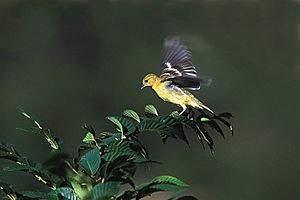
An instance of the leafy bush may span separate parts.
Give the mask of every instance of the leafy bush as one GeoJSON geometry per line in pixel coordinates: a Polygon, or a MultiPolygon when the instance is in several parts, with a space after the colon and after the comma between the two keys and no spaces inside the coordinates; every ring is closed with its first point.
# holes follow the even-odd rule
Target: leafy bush
{"type": "Polygon", "coordinates": [[[139,116],[134,110],[125,110],[121,116],[111,116],[106,118],[116,126],[116,131],[97,133],[91,126],[83,125],[86,132],[82,145],[78,148],[78,156],[72,159],[66,154],[61,151],[61,141],[52,134],[50,130],[43,125],[40,121],[27,112],[22,111],[22,114],[33,122],[34,126],[32,127],[19,128],[19,130],[41,136],[49,143],[54,155],[43,163],[38,163],[30,160],[18,152],[14,146],[10,144],[0,143],[0,158],[12,161],[14,164],[4,168],[5,171],[16,172],[21,171],[31,174],[39,181],[49,187],[49,192],[29,191],[14,191],[11,185],[0,181],[0,188],[6,195],[5,199],[22,199],[29,200],[33,199],[56,200],[62,199],[75,200],[79,199],[98,200],[103,200],[114,199],[119,200],[140,199],[155,192],[162,191],[171,191],[175,194],[169,199],[188,200],[193,200],[197,198],[190,196],[181,196],[182,192],[188,188],[187,184],[175,177],[167,175],[155,177],[151,181],[137,186],[133,179],[135,173],[139,164],[150,163],[156,162],[149,158],[148,151],[138,138],[138,135],[143,132],[151,131],[159,133],[164,143],[170,138],[179,139],[188,144],[188,140],[185,134],[186,128],[192,129],[197,135],[203,145],[207,144],[213,153],[214,144],[208,130],[214,129],[224,138],[224,133],[218,122],[222,123],[232,131],[232,127],[227,120],[233,116],[228,113],[224,113],[212,116],[201,111],[197,116],[187,116],[179,115],[177,111],[173,112],[168,115],[159,115],[155,107],[151,105],[147,105],[143,117],[139,116]],[[129,185],[131,189],[120,192],[120,185],[129,185]]]}

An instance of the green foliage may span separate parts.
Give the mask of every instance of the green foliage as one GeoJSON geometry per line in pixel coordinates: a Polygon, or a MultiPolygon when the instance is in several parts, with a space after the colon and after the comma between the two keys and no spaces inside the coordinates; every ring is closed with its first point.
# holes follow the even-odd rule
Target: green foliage
{"type": "Polygon", "coordinates": [[[172,191],[175,195],[169,200],[195,200],[195,197],[180,195],[190,186],[174,176],[159,176],[154,178],[149,182],[136,186],[133,178],[136,172],[138,165],[145,163],[151,163],[156,162],[149,158],[149,154],[146,148],[138,138],[138,134],[152,132],[159,133],[164,143],[170,138],[179,139],[188,144],[188,139],[185,132],[187,128],[193,130],[199,138],[203,145],[207,144],[212,151],[214,146],[213,141],[210,135],[211,130],[214,130],[223,137],[226,137],[221,124],[227,126],[232,133],[232,128],[228,121],[233,116],[228,113],[223,113],[219,115],[212,115],[201,111],[196,115],[179,115],[177,111],[167,115],[159,115],[157,109],[152,105],[146,105],[144,116],[139,116],[134,110],[125,110],[121,116],[111,116],[107,118],[110,121],[117,127],[113,132],[105,132],[97,133],[91,126],[83,125],[86,132],[81,145],[78,149],[78,155],[74,158],[70,158],[65,154],[61,152],[60,141],[38,120],[28,113],[24,111],[21,112],[26,118],[30,119],[34,126],[18,129],[24,132],[29,133],[43,137],[50,144],[51,150],[56,153],[43,163],[34,162],[19,153],[13,145],[0,143],[0,159],[10,160],[13,164],[5,167],[4,170],[11,172],[25,172],[31,174],[39,181],[49,187],[49,192],[31,191],[15,191],[12,186],[0,181],[0,188],[6,195],[5,199],[22,199],[29,200],[33,199],[56,200],[62,199],[73,200],[105,200],[114,199],[121,200],[140,199],[149,195],[155,192],[166,191],[172,191]],[[129,185],[131,189],[119,192],[122,185],[129,185]]]}
{"type": "Polygon", "coordinates": [[[86,173],[93,176],[98,170],[100,166],[101,161],[100,152],[98,148],[93,148],[95,149],[90,150],[85,154],[82,156],[81,157],[78,164],[83,168],[86,173]]]}

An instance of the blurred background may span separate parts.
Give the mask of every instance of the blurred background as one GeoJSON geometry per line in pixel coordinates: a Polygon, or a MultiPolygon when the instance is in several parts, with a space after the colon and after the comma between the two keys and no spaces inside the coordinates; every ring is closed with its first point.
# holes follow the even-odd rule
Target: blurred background
{"type": "MultiPolygon", "coordinates": [[[[97,131],[111,130],[113,126],[105,120],[105,116],[119,114],[126,108],[131,108],[141,113],[146,104],[154,104],[163,115],[179,108],[161,101],[151,89],[140,90],[141,80],[146,73],[158,73],[160,63],[163,41],[166,36],[177,35],[185,39],[193,51],[193,60],[199,73],[212,76],[213,80],[211,86],[203,88],[194,94],[217,112],[230,111],[234,116],[233,123],[235,130],[234,138],[228,133],[225,140],[213,133],[216,142],[215,157],[211,155],[208,149],[204,150],[195,135],[189,134],[191,144],[188,148],[184,143],[170,140],[163,146],[158,135],[151,133],[142,136],[143,141],[150,151],[152,159],[165,162],[161,165],[153,165],[149,168],[142,166],[139,170],[136,179],[138,183],[149,180],[154,176],[166,174],[175,175],[191,185],[186,194],[196,195],[200,200],[265,200],[300,199],[299,160],[299,144],[300,96],[299,90],[300,84],[300,22],[299,1],[266,1],[260,0],[236,1],[214,0],[196,1],[190,0],[158,1],[134,0],[130,1],[112,0],[42,0],[0,0],[0,7],[0,128],[0,141],[12,143],[22,152],[32,159],[42,161],[49,155],[48,143],[37,137],[21,133],[14,128],[29,125],[20,114],[19,107],[35,114],[64,141],[64,150],[74,155],[85,133],[81,127],[84,123],[94,126],[97,131]]],[[[0,171],[0,179],[13,184],[17,189],[28,190],[33,188],[39,190],[45,189],[42,184],[37,182],[30,175],[5,173],[0,171]]],[[[160,199],[167,196],[156,193],[151,199],[160,199]]],[[[0,167],[4,167],[7,163],[1,160],[0,167]]]]}

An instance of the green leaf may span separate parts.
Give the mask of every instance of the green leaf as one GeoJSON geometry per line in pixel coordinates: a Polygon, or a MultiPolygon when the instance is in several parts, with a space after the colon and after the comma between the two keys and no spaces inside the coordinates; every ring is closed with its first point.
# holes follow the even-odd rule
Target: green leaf
{"type": "Polygon", "coordinates": [[[149,118],[143,120],[137,127],[140,132],[147,131],[152,131],[159,132],[161,136],[164,143],[168,137],[177,138],[179,138],[188,144],[189,144],[183,129],[183,123],[179,120],[176,118],[172,116],[161,116],[157,117],[149,118]]]}
{"type": "Polygon", "coordinates": [[[16,129],[24,132],[27,133],[32,133],[36,135],[43,135],[43,132],[37,127],[23,127],[22,128],[18,128],[16,129]]]}
{"type": "Polygon", "coordinates": [[[215,122],[215,120],[211,120],[207,122],[210,126],[212,128],[218,132],[218,134],[219,132],[221,136],[225,139],[225,136],[222,129],[218,124],[219,123],[215,122]]]}
{"type": "Polygon", "coordinates": [[[150,188],[153,189],[160,191],[177,191],[181,189],[178,187],[178,186],[170,184],[166,184],[162,183],[163,184],[159,184],[151,185],[150,188]]]}
{"type": "Polygon", "coordinates": [[[33,115],[23,110],[21,110],[21,114],[27,118],[34,122],[39,129],[43,129],[40,122],[39,121],[39,120],[34,117],[33,116],[33,115]]]}
{"type": "Polygon", "coordinates": [[[120,144],[117,140],[116,142],[111,143],[108,147],[106,151],[102,157],[104,159],[107,161],[112,161],[119,157],[128,155],[129,156],[134,159],[135,162],[143,162],[148,161],[148,159],[144,157],[142,153],[135,151],[130,147],[130,143],[126,141],[124,141],[121,143],[120,144]]]}
{"type": "Polygon", "coordinates": [[[163,175],[165,176],[159,176],[154,178],[151,182],[151,183],[160,184],[164,183],[165,184],[170,184],[180,187],[188,187],[190,186],[179,179],[173,176],[163,175]]]}
{"type": "Polygon", "coordinates": [[[177,192],[181,190],[185,189],[190,185],[188,185],[182,181],[175,177],[171,176],[157,176],[159,177],[155,177],[151,182],[140,185],[136,190],[137,191],[138,191],[136,195],[136,199],[140,199],[155,192],[162,191],[175,191],[177,192]]]}
{"type": "Polygon", "coordinates": [[[202,122],[206,122],[211,120],[210,119],[205,117],[203,117],[199,120],[202,122]]]}
{"type": "Polygon", "coordinates": [[[48,193],[47,193],[36,191],[20,191],[22,192],[18,192],[22,195],[26,197],[37,199],[46,200],[59,200],[58,196],[56,196],[58,195],[52,192],[48,193]]]}
{"type": "Polygon", "coordinates": [[[90,175],[94,175],[97,171],[99,168],[101,160],[100,155],[100,153],[99,149],[95,148],[89,151],[81,157],[79,161],[79,165],[90,175]]]}
{"type": "Polygon", "coordinates": [[[11,172],[20,171],[28,171],[28,167],[27,167],[23,165],[17,165],[13,166],[7,166],[2,169],[5,171],[11,172]]]}
{"type": "Polygon", "coordinates": [[[129,119],[124,117],[115,116],[115,117],[121,124],[124,127],[123,130],[125,132],[122,132],[126,135],[130,135],[135,132],[136,128],[136,123],[129,119]],[[126,130],[124,130],[125,127],[126,130]]]}
{"type": "Polygon", "coordinates": [[[91,188],[92,190],[92,185],[86,183],[82,184],[81,184],[76,181],[72,181],[70,182],[74,190],[74,191],[79,198],[82,199],[86,199],[90,194],[91,188]]]}
{"type": "Polygon", "coordinates": [[[232,136],[234,134],[232,125],[227,121],[224,119],[220,117],[216,116],[212,117],[218,120],[228,127],[231,132],[232,136]]]}
{"type": "Polygon", "coordinates": [[[89,132],[88,132],[84,138],[83,141],[83,143],[90,144],[92,144],[96,142],[96,141],[93,134],[89,132]]]}
{"type": "Polygon", "coordinates": [[[59,142],[58,138],[55,138],[53,134],[51,133],[50,129],[48,129],[42,126],[38,119],[37,119],[31,114],[22,110],[21,114],[32,121],[36,126],[36,128],[31,127],[27,128],[20,128],[18,129],[28,133],[32,133],[34,134],[43,136],[54,150],[56,150],[60,149],[59,142]]]}
{"type": "Polygon", "coordinates": [[[137,126],[139,131],[141,132],[145,131],[149,131],[164,132],[168,132],[173,131],[175,130],[171,127],[170,127],[164,123],[160,121],[155,118],[150,118],[152,119],[145,119],[137,126]]]}
{"type": "Polygon", "coordinates": [[[122,133],[123,133],[123,129],[122,125],[118,119],[115,117],[111,116],[106,118],[113,123],[118,127],[117,130],[118,131],[122,133]]]}
{"type": "Polygon", "coordinates": [[[146,105],[145,108],[144,112],[145,110],[145,114],[148,114],[158,116],[158,112],[154,106],[152,105],[146,105]]]}
{"type": "Polygon", "coordinates": [[[122,137],[122,133],[116,132],[118,133],[113,133],[112,135],[101,140],[102,141],[98,144],[101,145],[105,145],[105,146],[109,145],[114,142],[118,141],[120,142],[122,137]]]}
{"type": "Polygon", "coordinates": [[[128,109],[124,111],[123,112],[123,116],[133,119],[138,122],[140,122],[140,118],[138,114],[134,111],[129,109],[128,109]]]}
{"type": "Polygon", "coordinates": [[[94,187],[92,191],[92,200],[108,200],[113,198],[119,191],[120,187],[120,183],[118,182],[107,182],[103,183],[99,183],[96,185],[94,187]]]}
{"type": "Polygon", "coordinates": [[[60,148],[59,144],[50,131],[50,129],[49,129],[44,132],[45,136],[45,137],[47,141],[54,150],[56,150],[60,149],[60,148]]]}
{"type": "Polygon", "coordinates": [[[79,198],[77,197],[75,193],[72,189],[73,188],[65,187],[59,187],[61,188],[57,188],[55,191],[55,193],[60,195],[65,198],[69,200],[79,200],[79,198]]]}

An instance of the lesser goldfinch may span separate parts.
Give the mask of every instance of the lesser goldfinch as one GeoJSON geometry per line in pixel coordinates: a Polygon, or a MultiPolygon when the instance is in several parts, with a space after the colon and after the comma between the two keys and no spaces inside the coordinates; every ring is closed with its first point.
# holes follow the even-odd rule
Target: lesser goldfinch
{"type": "Polygon", "coordinates": [[[148,86],[153,88],[152,89],[156,92],[159,97],[165,101],[175,104],[183,108],[180,115],[184,113],[187,108],[192,107],[198,109],[204,109],[212,113],[214,112],[206,106],[187,90],[199,90],[202,85],[209,85],[211,81],[210,77],[203,76],[199,76],[192,62],[192,57],[191,50],[186,46],[184,41],[178,37],[171,37],[165,39],[163,55],[161,63],[160,71],[159,75],[152,74],[148,74],[143,78],[142,83],[142,89],[148,86]]]}

